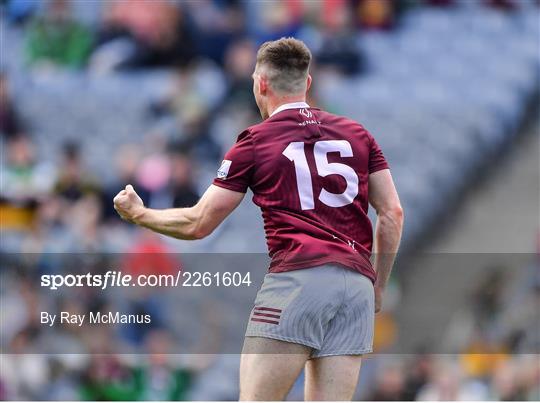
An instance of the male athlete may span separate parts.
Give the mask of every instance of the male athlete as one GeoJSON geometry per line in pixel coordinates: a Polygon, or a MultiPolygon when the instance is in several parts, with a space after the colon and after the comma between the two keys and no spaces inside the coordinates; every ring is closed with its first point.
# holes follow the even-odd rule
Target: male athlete
{"type": "Polygon", "coordinates": [[[146,208],[132,186],[128,185],[114,199],[114,205],[121,217],[136,224],[175,238],[190,240],[205,238],[240,204],[248,188],[252,190],[254,203],[261,207],[271,264],[258,295],[248,323],[240,371],[240,400],[284,400],[300,372],[305,367],[305,400],[351,400],[356,387],[362,355],[372,351],[374,313],[380,310],[382,297],[400,241],[403,217],[402,210],[387,163],[373,137],[357,122],[310,107],[305,101],[312,79],[308,72],[312,55],[303,42],[290,37],[262,44],[257,54],[253,91],[263,122],[248,128],[240,134],[235,145],[227,152],[213,183],[193,208],[157,210],[146,208]],[[373,268],[369,260],[373,242],[372,227],[367,215],[368,201],[377,211],[373,268]]]}

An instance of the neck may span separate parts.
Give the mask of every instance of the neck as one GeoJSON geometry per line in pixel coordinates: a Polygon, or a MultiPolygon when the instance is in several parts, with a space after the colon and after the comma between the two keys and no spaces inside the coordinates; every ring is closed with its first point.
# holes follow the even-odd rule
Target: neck
{"type": "Polygon", "coordinates": [[[282,105],[289,103],[300,102],[306,102],[306,98],[305,95],[297,95],[295,96],[286,96],[278,98],[274,100],[269,100],[268,102],[267,113],[268,111],[268,116],[271,116],[274,111],[282,105]]]}

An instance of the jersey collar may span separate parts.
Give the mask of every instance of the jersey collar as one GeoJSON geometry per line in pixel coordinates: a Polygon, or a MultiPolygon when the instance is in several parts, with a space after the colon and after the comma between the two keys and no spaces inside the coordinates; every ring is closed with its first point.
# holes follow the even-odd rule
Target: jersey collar
{"type": "Polygon", "coordinates": [[[279,107],[274,110],[270,117],[273,116],[278,113],[285,110],[291,109],[310,108],[310,106],[305,102],[291,102],[293,103],[288,103],[280,105],[279,107]]]}

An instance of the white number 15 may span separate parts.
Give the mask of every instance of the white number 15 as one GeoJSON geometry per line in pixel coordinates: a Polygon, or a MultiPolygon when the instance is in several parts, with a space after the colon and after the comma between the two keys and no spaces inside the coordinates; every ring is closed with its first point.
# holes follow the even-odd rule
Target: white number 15
{"type": "MultiPolygon", "coordinates": [[[[326,140],[316,142],[314,146],[314,157],[316,165],[317,174],[323,177],[334,174],[342,176],[346,181],[347,186],[343,193],[332,193],[323,188],[318,197],[321,202],[331,207],[341,207],[350,204],[358,194],[358,177],[355,171],[349,166],[342,163],[332,162],[328,162],[327,155],[330,152],[339,152],[341,157],[353,157],[351,145],[347,140],[326,140]]],[[[294,163],[296,175],[298,191],[302,210],[309,210],[314,209],[313,185],[311,179],[311,175],[304,149],[304,142],[291,142],[283,152],[286,157],[294,163]]]]}

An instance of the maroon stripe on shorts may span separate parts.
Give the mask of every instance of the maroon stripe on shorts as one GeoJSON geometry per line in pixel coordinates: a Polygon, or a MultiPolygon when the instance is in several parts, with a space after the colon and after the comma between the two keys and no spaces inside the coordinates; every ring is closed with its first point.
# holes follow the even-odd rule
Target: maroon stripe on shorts
{"type": "Polygon", "coordinates": [[[279,322],[271,320],[264,319],[260,318],[251,318],[251,321],[260,322],[262,322],[272,324],[278,325],[279,323],[279,322]]]}
{"type": "Polygon", "coordinates": [[[254,310],[257,311],[266,311],[280,313],[283,311],[280,309],[264,307],[255,307],[254,310]]]}
{"type": "Polygon", "coordinates": [[[273,318],[278,319],[280,319],[280,315],[271,314],[265,313],[255,312],[254,311],[253,316],[260,316],[273,318]]]}

